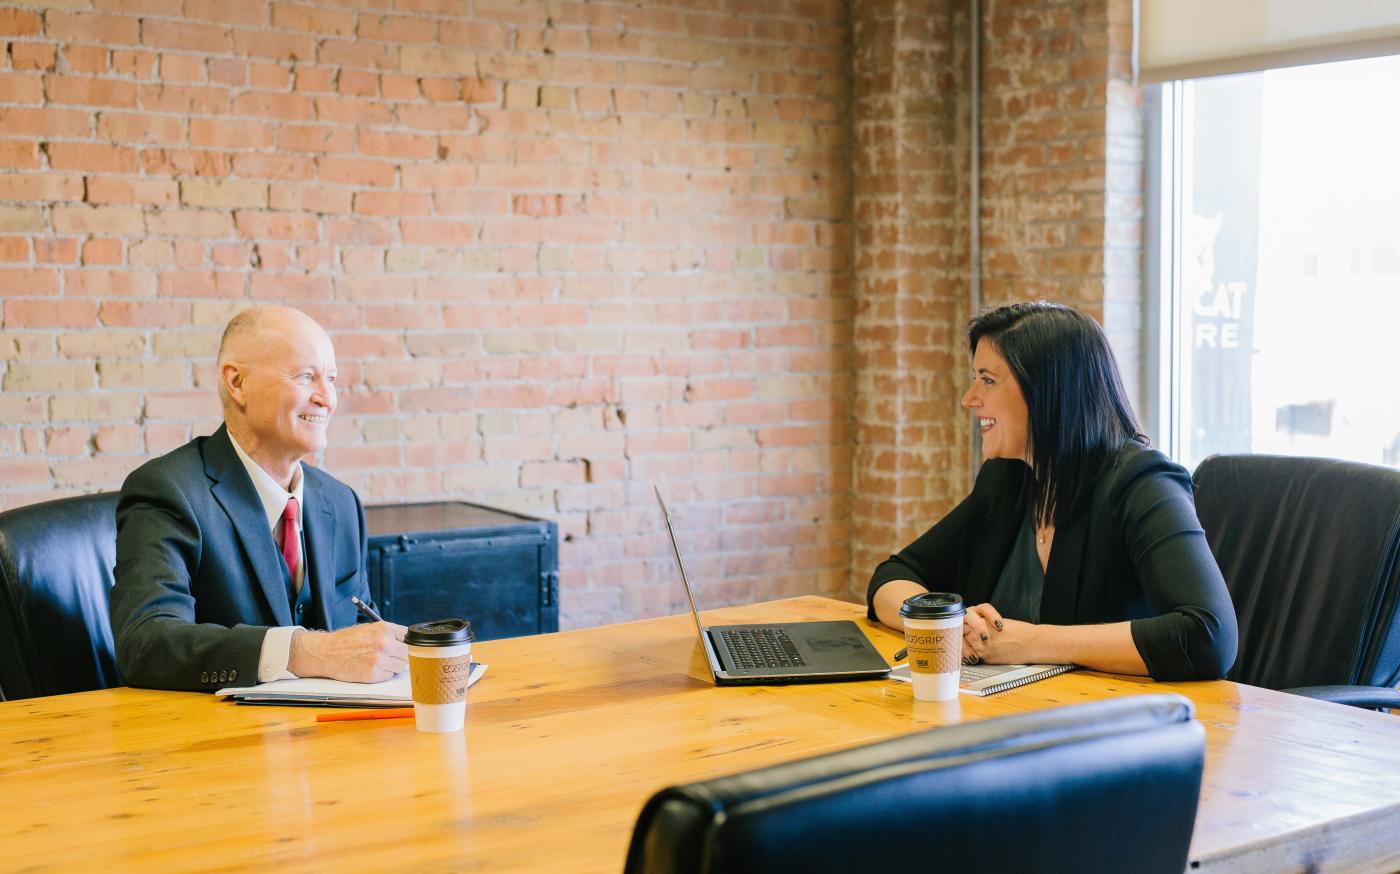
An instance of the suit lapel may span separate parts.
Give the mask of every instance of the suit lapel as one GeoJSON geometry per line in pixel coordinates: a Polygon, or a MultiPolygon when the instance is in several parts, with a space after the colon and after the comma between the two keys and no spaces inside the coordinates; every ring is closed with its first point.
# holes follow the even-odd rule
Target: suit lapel
{"type": "Polygon", "coordinates": [[[335,532],[335,519],[309,466],[303,465],[303,494],[305,505],[303,516],[307,553],[307,580],[312,586],[312,609],[316,611],[320,628],[333,631],[330,614],[330,605],[333,600],[333,547],[335,532]]]}
{"type": "Polygon", "coordinates": [[[225,426],[221,426],[206,442],[204,454],[206,475],[212,480],[211,493],[228,516],[243,549],[246,563],[278,626],[293,625],[277,550],[261,502],[245,468],[235,452],[225,426]]]}

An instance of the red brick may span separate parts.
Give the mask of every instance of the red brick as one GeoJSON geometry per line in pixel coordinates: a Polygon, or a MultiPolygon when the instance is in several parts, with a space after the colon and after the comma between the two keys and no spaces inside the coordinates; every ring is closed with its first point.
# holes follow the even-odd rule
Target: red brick
{"type": "Polygon", "coordinates": [[[94,176],[89,178],[87,186],[87,202],[94,204],[107,204],[111,203],[169,205],[175,203],[178,198],[178,187],[176,181],[170,180],[94,176]]]}
{"type": "Polygon", "coordinates": [[[38,104],[42,103],[44,98],[42,77],[31,74],[20,74],[0,73],[0,102],[7,103],[21,103],[38,104]]]}
{"type": "Polygon", "coordinates": [[[307,67],[298,67],[295,71],[293,89],[298,92],[305,92],[320,93],[331,92],[336,89],[337,71],[329,68],[307,67]]]}
{"type": "Polygon", "coordinates": [[[134,207],[117,207],[55,206],[51,208],[53,230],[59,233],[86,234],[108,234],[112,235],[139,234],[144,228],[141,209],[134,207]]]}
{"type": "MultiPolygon", "coordinates": [[[[83,242],[81,250],[81,259],[83,264],[116,264],[121,263],[123,248],[122,240],[112,239],[89,239],[83,242]]],[[[63,258],[64,262],[72,258],[63,258]]]]}
{"type": "Polygon", "coordinates": [[[389,162],[350,158],[321,157],[317,161],[317,175],[322,181],[350,185],[385,187],[394,185],[397,174],[395,165],[389,162]]]}
{"type": "Polygon", "coordinates": [[[169,302],[125,302],[107,301],[102,304],[100,310],[101,323],[109,327],[138,327],[147,328],[170,327],[190,324],[190,305],[185,303],[169,302]]]}
{"type": "Polygon", "coordinates": [[[97,303],[90,301],[60,300],[22,300],[11,299],[4,302],[4,321],[7,328],[32,327],[90,328],[96,325],[97,303]]]}
{"type": "Polygon", "coordinates": [[[334,215],[346,214],[350,212],[354,193],[348,189],[309,184],[304,185],[290,184],[272,186],[270,204],[273,210],[284,211],[322,213],[334,215]]]}
{"type": "Polygon", "coordinates": [[[254,273],[251,278],[251,296],[256,299],[290,300],[301,301],[314,299],[329,300],[332,295],[331,278],[325,275],[314,275],[254,273]]]}
{"type": "Polygon", "coordinates": [[[109,54],[107,49],[99,46],[77,45],[63,46],[62,53],[66,72],[76,74],[99,75],[107,72],[109,65],[109,54]]]}
{"type": "Polygon", "coordinates": [[[282,150],[319,152],[352,152],[355,148],[356,132],[351,128],[312,124],[291,124],[282,126],[277,130],[277,149],[282,150]]]}
{"type": "Polygon", "coordinates": [[[333,471],[374,469],[381,470],[395,470],[402,465],[399,446],[388,445],[366,446],[333,446],[326,450],[326,467],[333,471]]]}
{"type": "Polygon", "coordinates": [[[123,454],[140,452],[142,448],[141,431],[140,427],[136,425],[108,425],[96,429],[93,440],[95,446],[98,452],[106,454],[123,454]]]}
{"type": "Polygon", "coordinates": [[[135,172],[138,168],[137,155],[135,149],[96,143],[70,143],[50,142],[43,145],[51,167],[58,170],[80,170],[96,172],[123,173],[135,172]]]}
{"type": "Polygon", "coordinates": [[[353,36],[356,32],[356,17],[353,13],[332,11],[288,3],[274,2],[272,6],[272,25],[276,28],[310,33],[320,37],[329,35],[340,36],[353,36]]]}
{"type": "Polygon", "coordinates": [[[10,55],[12,67],[16,70],[30,70],[51,71],[55,69],[57,57],[57,47],[53,44],[16,42],[10,44],[10,55]]]}
{"type": "Polygon", "coordinates": [[[151,52],[128,50],[116,50],[112,52],[111,65],[112,71],[120,75],[146,80],[154,78],[158,63],[158,56],[151,52]]]}
{"type": "Polygon", "coordinates": [[[415,194],[396,192],[357,192],[354,198],[354,210],[357,214],[384,216],[421,216],[430,215],[432,211],[431,197],[426,194],[415,194]]]}
{"type": "Polygon", "coordinates": [[[240,237],[254,239],[292,239],[315,240],[319,237],[316,219],[312,216],[267,212],[259,212],[242,210],[235,213],[235,221],[240,237]]]}
{"type": "Polygon", "coordinates": [[[146,228],[150,233],[162,235],[182,237],[226,237],[231,231],[234,224],[226,210],[196,210],[171,208],[153,211],[146,216],[146,228]]]}
{"type": "Polygon", "coordinates": [[[0,140],[0,166],[22,169],[30,169],[39,167],[37,142],[20,140],[0,140]]]}
{"type": "Polygon", "coordinates": [[[39,109],[13,108],[0,108],[0,131],[4,131],[7,136],[25,135],[39,137],[89,137],[93,130],[93,115],[90,111],[50,108],[39,109]]]}
{"type": "Polygon", "coordinates": [[[254,28],[260,28],[268,23],[269,18],[267,4],[258,2],[252,3],[230,3],[225,0],[184,0],[183,15],[189,18],[254,28]]]}
{"type": "Polygon", "coordinates": [[[229,29],[216,26],[155,18],[143,18],[141,22],[141,41],[148,46],[184,51],[202,52],[212,54],[223,54],[228,52],[230,47],[229,29]]]}
{"type": "Polygon", "coordinates": [[[45,92],[48,99],[55,103],[106,106],[135,107],[137,94],[136,87],[129,83],[114,80],[72,76],[48,75],[45,79],[45,92]]]}
{"type": "MultiPolygon", "coordinates": [[[[10,460],[0,459],[0,481],[8,487],[46,485],[50,483],[49,462],[43,459],[20,459],[10,460]]],[[[46,499],[53,496],[48,494],[46,499]]]]}
{"type": "Polygon", "coordinates": [[[133,142],[179,144],[185,141],[185,120],[163,116],[104,112],[98,115],[97,131],[100,138],[120,142],[133,142]]]}
{"type": "Polygon", "coordinates": [[[234,52],[238,54],[283,61],[297,61],[310,62],[316,59],[316,50],[317,40],[313,36],[296,33],[281,33],[265,30],[235,29],[233,33],[234,52]]]}
{"type": "Polygon", "coordinates": [[[178,85],[161,83],[138,86],[138,98],[142,109],[150,111],[207,115],[217,115],[228,114],[230,105],[229,92],[226,88],[178,85]]]}
{"type": "Polygon", "coordinates": [[[29,261],[29,242],[27,237],[0,237],[0,261],[10,262],[29,261]]]}
{"type": "Polygon", "coordinates": [[[160,272],[156,293],[161,297],[234,299],[245,295],[245,274],[238,271],[204,271],[200,270],[168,271],[160,272]]]}
{"type": "Polygon", "coordinates": [[[195,118],[189,121],[189,143],[194,146],[242,149],[268,149],[274,145],[274,126],[245,119],[229,119],[195,118]]]}
{"type": "Polygon", "coordinates": [[[35,200],[45,201],[64,200],[81,200],[83,196],[83,182],[81,176],[58,174],[0,174],[0,200],[16,201],[35,200]]]}
{"type": "Polygon", "coordinates": [[[66,272],[65,292],[68,297],[93,297],[102,298],[147,296],[155,290],[156,284],[154,274],[141,272],[82,269],[66,272]]]}
{"type": "Polygon", "coordinates": [[[260,118],[272,118],[293,121],[300,121],[312,117],[312,100],[304,95],[253,91],[238,96],[233,100],[232,110],[235,115],[248,115],[260,118]]]}
{"type": "Polygon", "coordinates": [[[145,149],[141,151],[142,166],[147,175],[218,177],[229,175],[229,156],[225,153],[219,152],[170,149],[145,149]]]}
{"type": "Polygon", "coordinates": [[[236,175],[246,177],[285,180],[306,180],[313,177],[315,169],[314,159],[304,156],[287,154],[241,153],[233,156],[232,168],[236,175]]]}
{"type": "Polygon", "coordinates": [[[0,9],[0,36],[22,36],[39,35],[42,25],[38,12],[10,8],[0,9]]]}
{"type": "Polygon", "coordinates": [[[358,147],[361,152],[367,154],[401,158],[431,158],[436,156],[437,142],[435,138],[413,134],[366,131],[361,131],[358,135],[358,147]]]}

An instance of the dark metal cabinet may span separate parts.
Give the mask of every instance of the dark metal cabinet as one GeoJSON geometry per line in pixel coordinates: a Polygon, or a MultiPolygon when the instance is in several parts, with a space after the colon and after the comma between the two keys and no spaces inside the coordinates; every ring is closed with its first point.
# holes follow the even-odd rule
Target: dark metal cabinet
{"type": "Polygon", "coordinates": [[[404,625],[443,618],[463,618],[470,621],[477,641],[558,631],[558,527],[552,522],[464,502],[438,502],[434,503],[367,507],[369,587],[385,618],[404,625]]]}

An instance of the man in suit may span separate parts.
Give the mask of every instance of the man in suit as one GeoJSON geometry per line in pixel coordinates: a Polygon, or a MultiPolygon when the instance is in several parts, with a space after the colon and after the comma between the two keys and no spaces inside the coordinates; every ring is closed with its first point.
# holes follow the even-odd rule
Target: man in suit
{"type": "Polygon", "coordinates": [[[138,468],[124,482],[117,512],[117,558],[110,606],[119,670],[129,685],[178,690],[211,690],[293,677],[323,677],[362,682],[382,681],[407,667],[402,626],[362,620],[350,596],[368,602],[365,519],[359,499],[349,487],[301,460],[325,448],[327,426],[336,406],[334,351],[326,332],[303,312],[284,307],[258,307],[238,313],[225,329],[218,357],[218,389],[224,413],[224,426],[138,468]]]}

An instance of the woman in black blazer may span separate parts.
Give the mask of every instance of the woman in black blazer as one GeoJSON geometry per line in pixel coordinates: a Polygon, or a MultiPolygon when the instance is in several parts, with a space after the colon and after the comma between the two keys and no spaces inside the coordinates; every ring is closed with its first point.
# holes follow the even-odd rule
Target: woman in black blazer
{"type": "Polygon", "coordinates": [[[1226,587],[1195,513],[1187,471],[1147,445],[1129,405],[1107,340],[1095,321],[1066,306],[1040,302],[1009,305],[981,314],[969,326],[974,381],[960,402],[978,417],[985,462],[970,495],[921,537],[876,568],[868,589],[869,616],[900,629],[899,605],[908,597],[926,590],[959,592],[969,607],[964,626],[963,657],[968,663],[1072,663],[1095,669],[1167,680],[1219,678],[1233,665],[1237,641],[1236,617],[1226,587]]]}

